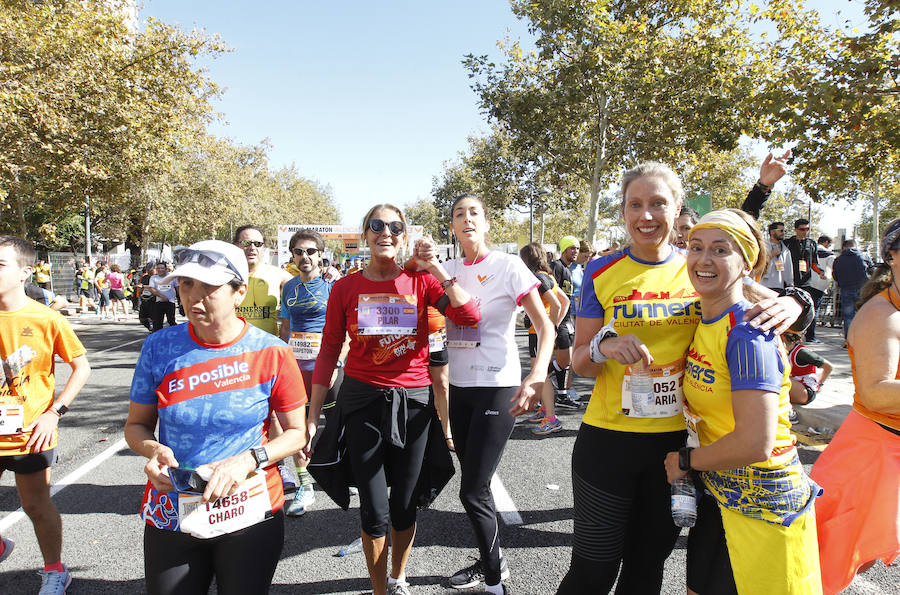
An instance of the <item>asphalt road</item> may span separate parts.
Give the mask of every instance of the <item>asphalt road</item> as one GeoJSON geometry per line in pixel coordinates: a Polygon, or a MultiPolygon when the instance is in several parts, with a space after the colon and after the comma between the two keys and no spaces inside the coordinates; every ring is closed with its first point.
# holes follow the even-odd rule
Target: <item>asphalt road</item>
{"type": "MultiPolygon", "coordinates": [[[[80,474],[53,497],[63,516],[64,532],[63,561],[69,565],[74,577],[70,594],[122,594],[143,593],[142,523],[137,515],[146,479],[141,470],[145,461],[124,446],[123,435],[132,370],[146,331],[134,321],[123,323],[102,322],[90,315],[74,319],[73,326],[86,347],[93,369],[92,378],[61,423],[60,462],[53,469],[54,484],[80,474]]],[[[544,439],[530,434],[531,425],[521,422],[515,429],[497,474],[509,497],[502,516],[501,537],[513,575],[507,582],[514,594],[553,594],[568,567],[572,530],[570,456],[580,419],[579,412],[560,412],[565,430],[544,439]]],[[[337,549],[358,537],[358,511],[342,512],[320,491],[314,508],[302,518],[287,518],[283,556],[275,577],[272,593],[353,594],[369,591],[363,554],[336,558],[337,549]]],[[[458,500],[458,481],[456,477],[429,510],[420,513],[415,545],[407,570],[414,593],[456,593],[446,586],[446,578],[477,556],[467,519],[458,500]]],[[[42,563],[30,523],[19,512],[12,474],[0,477],[0,532],[18,544],[12,556],[0,565],[0,591],[1,595],[36,593],[40,584],[36,571],[42,563]]],[[[845,592],[856,594],[898,593],[900,570],[879,563],[845,592]]],[[[684,535],[666,565],[663,593],[684,594],[684,535]]],[[[820,450],[801,445],[801,459],[810,466],[820,450]]],[[[580,378],[575,385],[581,395],[588,395],[591,384],[580,378]]],[[[58,365],[58,382],[64,382],[69,367],[58,365]]],[[[527,366],[526,338],[519,336],[523,359],[527,366]]]]}

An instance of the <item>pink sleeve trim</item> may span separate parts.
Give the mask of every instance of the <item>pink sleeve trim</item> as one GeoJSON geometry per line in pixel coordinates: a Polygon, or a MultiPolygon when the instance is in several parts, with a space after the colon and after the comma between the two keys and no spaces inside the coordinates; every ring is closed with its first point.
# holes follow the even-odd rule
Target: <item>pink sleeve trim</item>
{"type": "Polygon", "coordinates": [[[516,298],[516,302],[517,306],[522,304],[521,303],[522,299],[529,293],[533,290],[540,286],[540,282],[538,281],[533,284],[530,288],[521,294],[516,298]]]}

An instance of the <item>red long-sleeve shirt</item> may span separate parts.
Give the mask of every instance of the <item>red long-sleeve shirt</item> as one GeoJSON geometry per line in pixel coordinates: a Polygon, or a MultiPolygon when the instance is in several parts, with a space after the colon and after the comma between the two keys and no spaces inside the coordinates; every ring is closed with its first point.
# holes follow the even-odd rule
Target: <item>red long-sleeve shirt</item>
{"type": "MultiPolygon", "coordinates": [[[[350,345],[344,373],[358,380],[377,386],[421,387],[429,385],[431,381],[428,370],[428,329],[426,305],[436,306],[445,293],[437,279],[428,272],[410,272],[404,269],[397,278],[389,281],[370,281],[360,273],[349,275],[336,282],[329,297],[321,346],[313,375],[313,383],[328,386],[346,333],[350,334],[350,345]],[[416,334],[359,335],[358,306],[361,295],[385,295],[410,296],[415,299],[416,334]]],[[[457,325],[470,326],[480,321],[480,313],[474,299],[459,307],[446,306],[445,313],[457,325]]]]}

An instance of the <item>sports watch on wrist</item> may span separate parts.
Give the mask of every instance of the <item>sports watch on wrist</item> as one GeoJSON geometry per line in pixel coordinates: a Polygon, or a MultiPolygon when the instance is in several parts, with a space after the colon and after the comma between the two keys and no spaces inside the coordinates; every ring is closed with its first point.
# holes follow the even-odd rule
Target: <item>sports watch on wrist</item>
{"type": "Polygon", "coordinates": [[[269,460],[266,450],[264,446],[257,446],[250,449],[251,454],[256,462],[257,469],[261,469],[269,460]]]}
{"type": "Polygon", "coordinates": [[[51,406],[51,408],[50,408],[56,415],[60,417],[62,416],[68,411],[68,407],[65,405],[60,405],[59,407],[51,406]]]}
{"type": "Polygon", "coordinates": [[[692,471],[691,462],[691,451],[694,449],[691,447],[683,447],[678,450],[678,459],[679,469],[683,471],[692,471]]]}

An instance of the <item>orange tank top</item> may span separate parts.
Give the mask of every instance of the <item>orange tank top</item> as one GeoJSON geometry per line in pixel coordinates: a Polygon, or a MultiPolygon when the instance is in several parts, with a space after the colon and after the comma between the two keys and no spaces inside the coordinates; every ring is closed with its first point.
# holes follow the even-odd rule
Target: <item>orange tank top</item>
{"type": "MultiPolygon", "coordinates": [[[[890,414],[869,409],[859,400],[858,389],[854,395],[854,401],[853,408],[861,414],[869,419],[895,430],[900,430],[900,414],[890,414]]],[[[856,366],[853,347],[848,343],[848,351],[850,358],[853,377],[856,378],[856,366]]],[[[886,289],[881,293],[877,296],[889,301],[888,295],[890,290],[886,289]]],[[[895,380],[900,380],[900,363],[898,363],[898,369],[895,375],[895,380]]]]}
{"type": "Polygon", "coordinates": [[[430,335],[445,328],[445,316],[438,309],[429,305],[427,308],[428,331],[430,335]]]}

